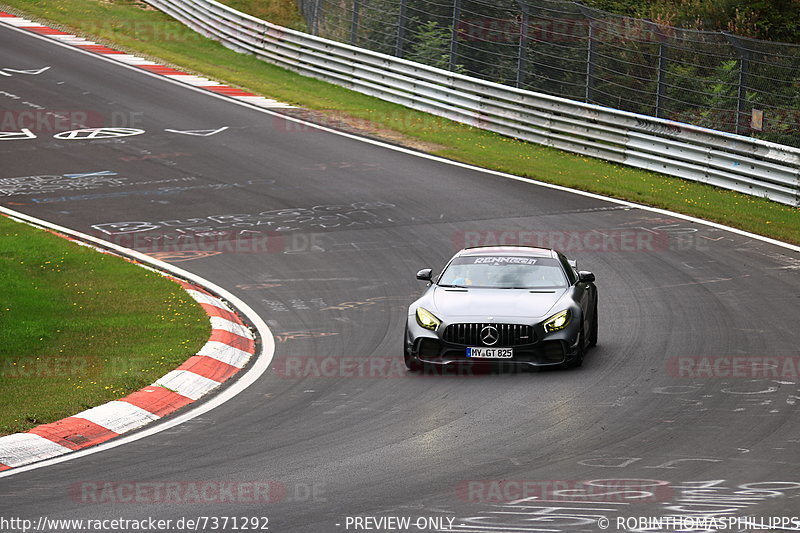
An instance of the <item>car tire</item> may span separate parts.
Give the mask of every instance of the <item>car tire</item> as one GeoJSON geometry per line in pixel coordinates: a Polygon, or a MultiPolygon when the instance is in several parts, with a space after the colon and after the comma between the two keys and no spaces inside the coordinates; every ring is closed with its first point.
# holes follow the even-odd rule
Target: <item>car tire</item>
{"type": "Polygon", "coordinates": [[[594,304],[592,321],[591,325],[591,329],[588,340],[588,346],[593,347],[597,345],[598,337],[598,310],[597,297],[595,297],[595,302],[594,304]]]}

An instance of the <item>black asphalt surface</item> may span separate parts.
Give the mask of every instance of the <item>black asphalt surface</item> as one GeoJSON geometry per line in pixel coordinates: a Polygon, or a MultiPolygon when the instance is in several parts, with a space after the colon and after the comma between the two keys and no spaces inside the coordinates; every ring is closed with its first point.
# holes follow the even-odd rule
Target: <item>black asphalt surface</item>
{"type": "Polygon", "coordinates": [[[134,127],[146,132],[121,139],[62,140],[55,133],[79,128],[60,123],[32,129],[37,139],[0,141],[0,205],[157,255],[235,292],[266,320],[278,341],[272,369],[233,400],[185,424],[120,447],[0,480],[0,518],[176,519],[202,516],[269,517],[269,531],[601,531],[598,518],[609,517],[610,531],[630,530],[619,518],[660,516],[790,517],[800,515],[799,379],[784,368],[773,375],[726,375],[720,366],[706,374],[680,377],[688,358],[797,358],[800,313],[800,254],[727,231],[643,210],[465,169],[282,121],[281,119],[0,26],[0,69],[50,69],[38,75],[0,76],[0,107],[5,115],[40,108],[95,125],[134,127]],[[402,333],[407,307],[423,286],[413,278],[418,268],[437,268],[474,235],[483,243],[501,231],[563,239],[562,250],[596,274],[600,297],[600,342],[578,370],[467,375],[408,375],[402,367],[402,333]],[[228,501],[198,504],[186,494],[125,501],[90,488],[103,483],[271,483],[283,489],[275,503],[252,503],[245,493],[228,501]],[[407,529],[363,522],[358,530],[351,517],[410,517],[407,529]],[[206,138],[164,131],[227,129],[206,138]],[[9,178],[95,174],[93,176],[19,180],[9,178]],[[417,518],[444,517],[444,529],[417,518]],[[114,236],[112,229],[152,229],[114,236]],[[184,240],[204,233],[202,246],[184,240]]]}

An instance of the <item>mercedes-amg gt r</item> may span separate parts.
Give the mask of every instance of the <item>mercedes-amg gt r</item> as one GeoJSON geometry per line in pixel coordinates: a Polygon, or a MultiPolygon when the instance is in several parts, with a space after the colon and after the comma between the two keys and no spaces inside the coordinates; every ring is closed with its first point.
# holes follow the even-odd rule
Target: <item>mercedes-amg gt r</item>
{"type": "Polygon", "coordinates": [[[586,349],[597,344],[598,326],[597,306],[598,298],[594,273],[576,270],[576,265],[560,252],[544,248],[505,246],[467,248],[460,251],[449,261],[439,276],[434,279],[431,269],[419,270],[417,279],[429,282],[426,292],[409,307],[405,337],[405,364],[413,371],[424,365],[444,365],[482,362],[519,365],[576,367],[582,364],[586,349]]]}

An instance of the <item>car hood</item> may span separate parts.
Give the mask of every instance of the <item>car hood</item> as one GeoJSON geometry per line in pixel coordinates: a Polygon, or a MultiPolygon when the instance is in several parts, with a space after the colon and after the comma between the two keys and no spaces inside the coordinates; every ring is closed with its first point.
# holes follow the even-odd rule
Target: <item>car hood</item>
{"type": "Polygon", "coordinates": [[[545,318],[554,306],[565,293],[567,289],[554,289],[550,292],[533,292],[527,289],[448,289],[440,287],[435,287],[430,296],[434,309],[429,309],[442,319],[450,322],[455,318],[481,317],[510,318],[545,318]]]}

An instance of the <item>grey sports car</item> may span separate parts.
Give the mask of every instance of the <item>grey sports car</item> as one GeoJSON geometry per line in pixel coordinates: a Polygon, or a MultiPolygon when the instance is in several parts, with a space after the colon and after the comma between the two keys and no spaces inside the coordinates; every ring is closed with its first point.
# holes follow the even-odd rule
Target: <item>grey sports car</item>
{"type": "Polygon", "coordinates": [[[426,292],[409,307],[405,337],[405,364],[412,371],[424,365],[440,365],[474,363],[499,363],[515,365],[576,367],[582,364],[586,349],[597,344],[598,324],[597,308],[598,298],[594,275],[587,271],[577,271],[575,264],[558,251],[544,248],[505,246],[467,248],[459,251],[447,264],[440,275],[434,279],[431,269],[419,270],[417,279],[429,282],[426,292]]]}

